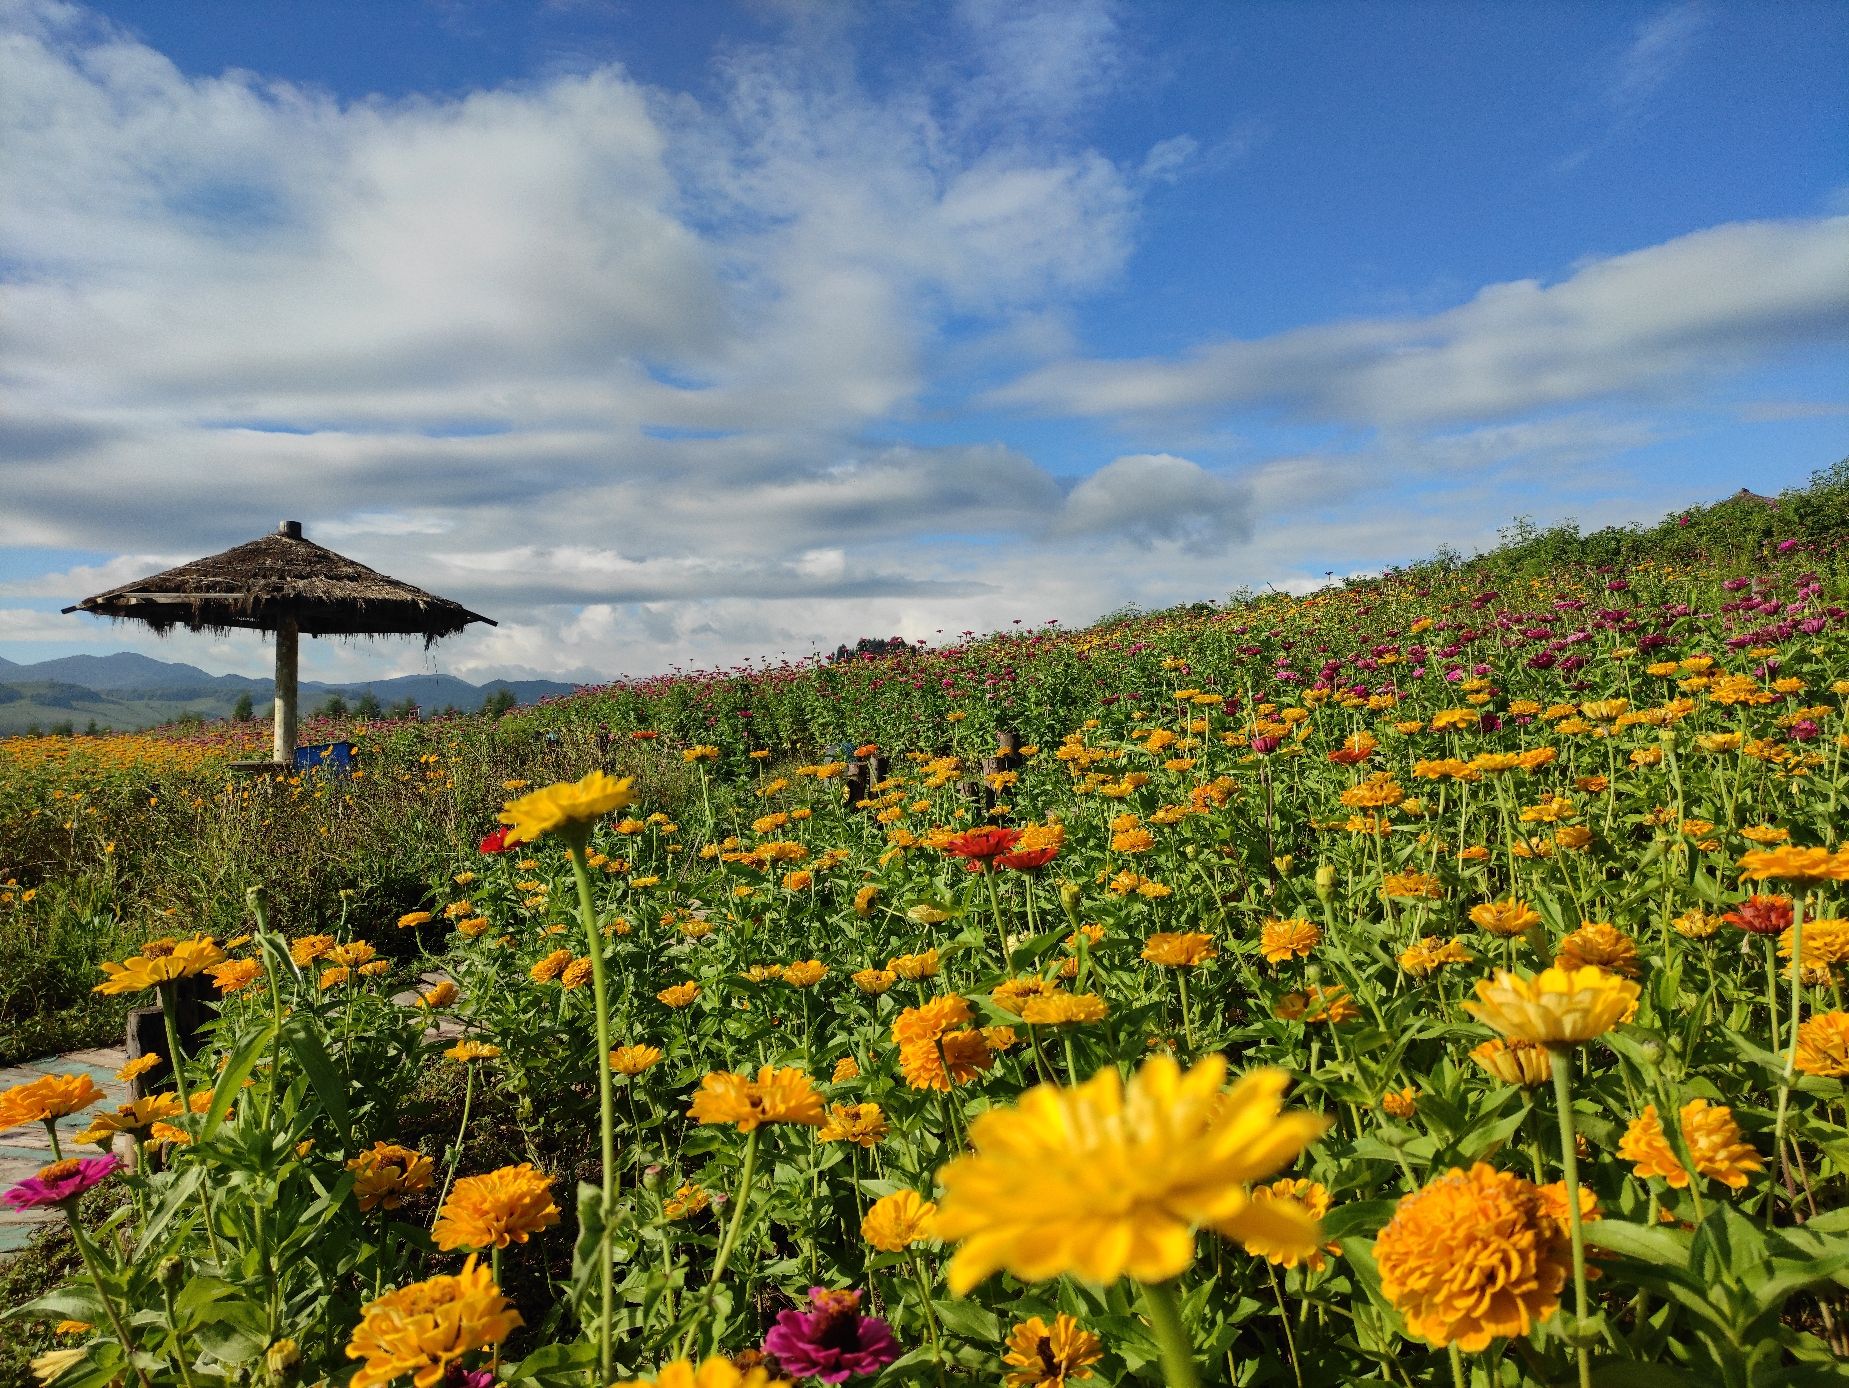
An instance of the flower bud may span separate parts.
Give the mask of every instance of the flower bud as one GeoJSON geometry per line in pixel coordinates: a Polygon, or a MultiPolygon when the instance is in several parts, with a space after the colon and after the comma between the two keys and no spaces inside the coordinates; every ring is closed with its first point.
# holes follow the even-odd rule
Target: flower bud
{"type": "Polygon", "coordinates": [[[1071,923],[1075,928],[1080,924],[1079,915],[1079,908],[1081,900],[1081,889],[1076,883],[1069,881],[1061,881],[1059,888],[1059,898],[1061,906],[1071,923]]]}
{"type": "Polygon", "coordinates": [[[1316,897],[1326,905],[1331,902],[1334,896],[1336,883],[1336,870],[1332,864],[1322,864],[1317,869],[1314,880],[1316,897]]]}
{"type": "Polygon", "coordinates": [[[177,1291],[185,1281],[183,1260],[175,1255],[168,1255],[160,1260],[156,1267],[156,1276],[159,1285],[167,1292],[177,1291]]]}
{"type": "Polygon", "coordinates": [[[301,1357],[297,1342],[292,1338],[282,1338],[271,1344],[265,1353],[265,1367],[271,1375],[281,1377],[298,1364],[301,1357]]]}

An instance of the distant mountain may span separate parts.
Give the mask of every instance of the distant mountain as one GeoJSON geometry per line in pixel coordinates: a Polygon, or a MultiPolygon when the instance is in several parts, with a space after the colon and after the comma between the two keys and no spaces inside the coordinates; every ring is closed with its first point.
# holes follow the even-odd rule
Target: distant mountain
{"type": "MultiPolygon", "coordinates": [[[[99,730],[132,731],[195,715],[209,719],[229,717],[241,695],[248,694],[260,716],[273,700],[273,680],[234,675],[215,676],[190,664],[157,660],[137,653],[121,652],[106,656],[79,655],[26,664],[0,658],[0,736],[22,733],[35,726],[44,732],[68,722],[81,732],[93,721],[99,730]]],[[[452,706],[465,712],[477,712],[489,698],[506,689],[521,706],[572,692],[578,686],[551,680],[491,681],[479,685],[448,675],[409,675],[350,684],[301,683],[298,700],[304,714],[310,714],[336,693],[351,706],[369,692],[386,708],[410,699],[426,716],[452,706]]]]}

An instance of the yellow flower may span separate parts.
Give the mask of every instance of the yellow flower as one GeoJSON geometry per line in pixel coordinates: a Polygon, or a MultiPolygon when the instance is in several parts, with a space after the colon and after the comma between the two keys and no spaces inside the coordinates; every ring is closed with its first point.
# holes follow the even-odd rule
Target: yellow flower
{"type": "Polygon", "coordinates": [[[89,1349],[81,1347],[50,1350],[33,1358],[29,1363],[29,1367],[36,1381],[47,1388],[73,1367],[89,1359],[89,1349]]]}
{"type": "Polygon", "coordinates": [[[1467,1172],[1454,1168],[1416,1193],[1401,1198],[1391,1222],[1381,1231],[1374,1248],[1383,1292],[1404,1317],[1410,1333],[1436,1346],[1456,1345],[1466,1352],[1481,1352],[1494,1338],[1520,1336],[1555,1313],[1572,1265],[1568,1228],[1553,1216],[1541,1191],[1526,1179],[1477,1163],[1467,1172]]]}
{"type": "Polygon", "coordinates": [[[1635,1005],[1640,990],[1637,984],[1594,967],[1570,970],[1553,967],[1529,979],[1499,969],[1492,980],[1481,980],[1476,986],[1477,1001],[1463,1003],[1465,1011],[1508,1038],[1534,1041],[1554,1047],[1584,1044],[1618,1025],[1635,1005]]]}
{"type": "Polygon", "coordinates": [[[416,1388],[436,1388],[451,1366],[472,1350],[498,1344],[524,1321],[496,1286],[489,1271],[471,1255],[457,1275],[441,1275],[393,1291],[367,1304],[345,1352],[348,1358],[366,1361],[351,1378],[351,1388],[381,1388],[408,1374],[416,1388]]]}
{"type": "Polygon", "coordinates": [[[1245,1188],[1295,1159],[1326,1127],[1325,1119],[1306,1112],[1280,1110],[1287,1077],[1281,1070],[1256,1070],[1225,1091],[1226,1062],[1211,1055],[1184,1074],[1172,1058],[1161,1054],[1148,1060],[1127,1084],[1109,1067],[1078,1087],[1038,1085],[1011,1107],[990,1109],[971,1121],[971,1153],[944,1167],[937,1234],[960,1245],[946,1272],[951,1290],[962,1295],[998,1269],[1028,1282],[1071,1273],[1104,1285],[1126,1274],[1144,1281],[1163,1281],[1180,1273],[1193,1259],[1195,1228],[1209,1225],[1236,1239],[1266,1230],[1314,1243],[1315,1222],[1275,1210],[1257,1211],[1245,1188]]]}
{"type": "Polygon", "coordinates": [[[856,1104],[839,1104],[830,1107],[827,1120],[817,1134],[817,1141],[824,1142],[846,1141],[870,1149],[886,1136],[888,1128],[879,1104],[867,1102],[856,1104]]]}
{"type": "MultiPolygon", "coordinates": [[[[10,1088],[0,1093],[0,1133],[33,1122],[51,1122],[84,1109],[106,1097],[88,1073],[42,1077],[10,1088]]],[[[160,1064],[160,1057],[143,1057],[150,1062],[144,1069],[160,1064]]]]}
{"type": "Polygon", "coordinates": [[[730,1124],[747,1133],[766,1123],[789,1123],[820,1127],[825,1121],[821,1099],[807,1074],[795,1067],[777,1068],[763,1066],[755,1080],[745,1074],[733,1072],[711,1072],[702,1078],[702,1086],[689,1108],[689,1116],[700,1124],[730,1124]]]}
{"type": "Polygon", "coordinates": [[[663,1215],[672,1222],[688,1219],[710,1207],[711,1197],[705,1189],[694,1183],[683,1183],[664,1203],[663,1215]]]}
{"type": "Polygon", "coordinates": [[[1150,936],[1145,942],[1141,955],[1144,960],[1167,967],[1196,967],[1217,957],[1219,951],[1209,934],[1196,932],[1158,932],[1150,936]]]}
{"type": "Polygon", "coordinates": [[[1748,851],[1739,860],[1742,878],[1755,881],[1780,880],[1806,885],[1824,881],[1841,881],[1849,878],[1849,850],[1785,846],[1748,851]]]}
{"type": "Polygon", "coordinates": [[[655,1046],[638,1044],[619,1047],[609,1052],[609,1061],[612,1071],[633,1078],[660,1061],[665,1053],[655,1046]]]}
{"type": "Polygon", "coordinates": [[[1389,1091],[1383,1094],[1381,1102],[1383,1110],[1393,1117],[1401,1119],[1409,1119],[1416,1114],[1416,1101],[1420,1092],[1413,1086],[1407,1086],[1397,1091],[1389,1091]]]}
{"type": "Polygon", "coordinates": [[[528,972],[531,980],[536,983],[546,983],[557,979],[574,957],[571,950],[562,948],[553,951],[532,965],[528,972]]]}
{"type": "Polygon", "coordinates": [[[1570,971],[1591,967],[1634,978],[1641,968],[1635,942],[1607,922],[1582,922],[1581,928],[1567,936],[1561,942],[1554,963],[1555,968],[1570,971]]]}
{"type": "Polygon", "coordinates": [[[1693,908],[1678,915],[1672,919],[1671,926],[1682,937],[1694,939],[1705,939],[1716,933],[1723,921],[1722,915],[1693,908]]]}
{"type": "Polygon", "coordinates": [[[919,1196],[915,1191],[905,1189],[876,1200],[863,1219],[862,1235],[871,1246],[884,1252],[899,1252],[920,1241],[935,1238],[934,1223],[938,1208],[936,1204],[919,1196]]]}
{"type": "Polygon", "coordinates": [[[741,1370],[728,1359],[713,1355],[697,1366],[688,1360],[678,1360],[664,1366],[653,1377],[622,1381],[612,1388],[789,1388],[788,1381],[773,1376],[765,1368],[757,1366],[741,1370]]]}
{"type": "Polygon", "coordinates": [[[1457,940],[1441,940],[1436,937],[1422,936],[1399,955],[1398,962],[1402,970],[1414,977],[1423,978],[1449,964],[1466,964],[1474,961],[1474,956],[1457,940]]]}
{"type": "Polygon", "coordinates": [[[560,1216],[551,1194],[551,1179],[526,1162],[457,1181],[431,1229],[434,1241],[443,1251],[503,1249],[514,1243],[524,1243],[533,1234],[558,1224],[560,1216]]]}
{"type": "Polygon", "coordinates": [[[398,928],[413,928],[430,922],[434,917],[432,913],[427,911],[418,910],[402,914],[397,920],[396,924],[398,928]]]}
{"type": "Polygon", "coordinates": [[[886,969],[905,981],[918,981],[937,976],[941,967],[938,949],[933,948],[919,953],[902,955],[889,959],[886,969]]]}
{"type": "Polygon", "coordinates": [[[147,1140],[154,1127],[173,1117],[179,1116],[182,1110],[177,1094],[169,1092],[143,1098],[122,1105],[112,1112],[92,1115],[87,1127],[73,1138],[76,1143],[109,1146],[116,1134],[126,1134],[143,1141],[147,1140]]]}
{"type": "Polygon", "coordinates": [[[1055,1025],[1099,1022],[1109,1013],[1105,1001],[1094,994],[1077,994],[1054,993],[1028,999],[1022,1008],[1021,1017],[1031,1025],[1055,1025]]]}
{"type": "Polygon", "coordinates": [[[784,982],[794,987],[803,988],[809,987],[821,981],[828,973],[828,968],[818,960],[798,961],[782,968],[781,976],[784,982]]]}
{"type": "Polygon", "coordinates": [[[1551,1065],[1546,1047],[1538,1041],[1522,1039],[1493,1039],[1482,1043],[1471,1050],[1470,1057],[1497,1079],[1509,1084],[1532,1088],[1547,1083],[1551,1076],[1551,1065]]]}
{"type": "Polygon", "coordinates": [[[1050,1327],[1038,1315],[1014,1326],[1008,1334],[1003,1360],[1011,1368],[1004,1380],[1006,1388],[1063,1388],[1066,1383],[1094,1378],[1091,1366],[1102,1359],[1102,1344],[1097,1336],[1080,1328],[1073,1316],[1060,1312],[1050,1327]]]}
{"type": "Polygon", "coordinates": [[[1539,923],[1542,918],[1526,903],[1512,897],[1509,901],[1483,903],[1469,909],[1469,918],[1476,925],[1494,935],[1510,937],[1524,933],[1528,928],[1539,923]]]}
{"type": "Polygon", "coordinates": [[[853,901],[853,909],[858,917],[865,919],[872,915],[872,905],[879,893],[879,887],[872,885],[864,885],[856,891],[853,901]]]}
{"type": "Polygon", "coordinates": [[[463,1040],[447,1050],[445,1054],[447,1058],[463,1063],[496,1058],[501,1054],[500,1048],[494,1045],[470,1040],[463,1040]]]}
{"type": "Polygon", "coordinates": [[[1849,1077],[1849,1013],[1840,1010],[1815,1014],[1799,1025],[1796,1052],[1796,1068],[1803,1073],[1831,1077],[1849,1077]]]}
{"type": "Polygon", "coordinates": [[[680,1008],[691,1004],[700,992],[700,985],[692,980],[670,986],[659,991],[656,995],[659,1001],[671,1008],[680,1008]]]}
{"type": "MultiPolygon", "coordinates": [[[[1698,1097],[1683,1106],[1679,1113],[1681,1129],[1699,1175],[1715,1178],[1736,1191],[1747,1186],[1749,1173],[1764,1170],[1756,1151],[1744,1140],[1729,1108],[1698,1097]]],[[[1634,1163],[1634,1173],[1641,1177],[1661,1176],[1672,1188],[1686,1188],[1691,1180],[1669,1144],[1654,1105],[1647,1105],[1640,1116],[1629,1124],[1616,1150],[1620,1157],[1634,1163]]]]}
{"type": "Polygon", "coordinates": [[[1308,957],[1321,940],[1321,930],[1305,918],[1293,918],[1288,920],[1275,920],[1267,922],[1261,928],[1260,947],[1266,961],[1274,964],[1285,962],[1294,957],[1308,957]]]}
{"type": "Polygon", "coordinates": [[[1311,985],[1303,992],[1289,992],[1280,998],[1274,1009],[1275,1015],[1284,1020],[1334,1024],[1352,1020],[1361,1014],[1344,985],[1311,985]]]}
{"type": "Polygon", "coordinates": [[[347,1169],[355,1174],[354,1191],[362,1213],[377,1208],[396,1209],[411,1195],[427,1190],[432,1182],[434,1168],[430,1158],[412,1149],[380,1141],[345,1164],[347,1169]]]}
{"type": "Polygon", "coordinates": [[[222,994],[234,992],[247,986],[262,974],[262,964],[256,959],[230,960],[213,967],[211,973],[214,984],[222,994]]]}
{"type": "Polygon", "coordinates": [[[900,1045],[899,1061],[901,1073],[911,1088],[948,1091],[954,1083],[965,1082],[988,1070],[993,1065],[993,1054],[986,1034],[978,1030],[963,1029],[900,1045]]]}
{"type": "Polygon", "coordinates": [[[187,941],[175,943],[155,954],[156,944],[151,944],[139,955],[119,964],[105,960],[100,966],[107,976],[104,982],[95,986],[92,991],[108,995],[119,995],[137,992],[198,974],[224,961],[227,956],[212,937],[200,936],[187,941]]]}
{"type": "Polygon", "coordinates": [[[1340,1254],[1340,1246],[1332,1243],[1319,1247],[1314,1242],[1304,1243],[1299,1232],[1305,1219],[1320,1222],[1332,1206],[1330,1192],[1321,1183],[1304,1178],[1282,1178],[1265,1185],[1255,1186],[1251,1193],[1255,1208],[1263,1214],[1279,1208],[1286,1216],[1281,1239],[1271,1222],[1258,1218],[1251,1221],[1252,1229],[1238,1240],[1248,1253],[1288,1269],[1302,1263],[1312,1271],[1320,1271],[1325,1264],[1324,1252],[1340,1254]]]}
{"type": "MultiPolygon", "coordinates": [[[[146,1053],[129,1061],[116,1072],[117,1079],[125,1082],[133,1080],[164,1063],[164,1059],[159,1053],[146,1053]]],[[[4,1096],[0,1096],[0,1107],[4,1107],[4,1096]]],[[[6,1126],[4,1122],[0,1122],[0,1131],[6,1126]]]]}
{"type": "Polygon", "coordinates": [[[849,1082],[860,1077],[861,1071],[857,1060],[852,1055],[843,1057],[836,1063],[831,1076],[831,1082],[837,1084],[849,1082]]]}
{"type": "Polygon", "coordinates": [[[1003,981],[992,990],[990,997],[995,1006],[1015,1016],[1020,1016],[1027,1001],[1061,991],[1058,984],[1032,975],[1027,975],[1003,981]]]}
{"type": "Polygon", "coordinates": [[[507,843],[533,842],[546,833],[556,832],[571,842],[586,843],[592,825],[603,817],[634,802],[634,778],[613,779],[601,770],[593,770],[578,782],[555,784],[507,803],[498,819],[508,826],[507,843]]]}
{"type": "Polygon", "coordinates": [[[897,978],[896,974],[889,970],[867,968],[856,971],[851,977],[851,981],[861,993],[871,996],[883,994],[893,986],[897,978]]]}

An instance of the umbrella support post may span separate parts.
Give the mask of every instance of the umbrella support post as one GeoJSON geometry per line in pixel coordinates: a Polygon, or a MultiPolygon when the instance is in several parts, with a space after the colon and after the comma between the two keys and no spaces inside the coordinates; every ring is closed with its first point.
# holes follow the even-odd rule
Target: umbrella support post
{"type": "Polygon", "coordinates": [[[297,738],[298,656],[299,628],[294,620],[285,620],[277,629],[275,637],[274,728],[273,760],[285,768],[292,768],[297,738]]]}

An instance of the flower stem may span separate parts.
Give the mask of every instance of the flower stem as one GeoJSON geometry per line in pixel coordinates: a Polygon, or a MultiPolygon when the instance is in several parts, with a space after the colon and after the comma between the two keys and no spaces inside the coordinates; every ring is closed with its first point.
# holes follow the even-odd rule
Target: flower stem
{"type": "MultiPolygon", "coordinates": [[[[1801,1016],[1803,969],[1803,935],[1805,899],[1797,893],[1793,913],[1791,962],[1792,982],[1791,1006],[1788,1019],[1789,1042],[1780,1079],[1775,1124],[1774,1155],[1789,1176],[1784,1144],[1791,1087],[1794,1074],[1801,1016]]],[[[1769,960],[1771,937],[1767,936],[1769,960]]]]}
{"type": "Polygon", "coordinates": [[[1159,1348],[1167,1388],[1200,1388],[1194,1359],[1193,1349],[1181,1317],[1179,1302],[1172,1282],[1142,1284],[1142,1289],[1146,1311],[1159,1348]]]}
{"type": "MultiPolygon", "coordinates": [[[[1583,1332],[1589,1311],[1584,1244],[1580,1202],[1576,1144],[1572,1114],[1571,1083],[1571,1061],[1568,1053],[1559,1049],[1549,1049],[1560,1129],[1564,1183],[1574,1274],[1576,1329],[1583,1332]]],[[[1590,1358],[1586,1347],[1576,1346],[1580,1388],[1591,1388],[1590,1358]]]]}
{"type": "Polygon", "coordinates": [[[476,1065],[470,1061],[465,1067],[465,1098],[458,1133],[451,1150],[444,1182],[433,1216],[433,1229],[446,1201],[459,1165],[461,1152],[469,1121],[476,1065]]]}
{"type": "Polygon", "coordinates": [[[686,1357],[693,1344],[699,1329],[699,1321],[710,1308],[714,1290],[722,1280],[738,1240],[748,1207],[755,1171],[757,1153],[762,1129],[754,1128],[747,1135],[740,1179],[729,1224],[717,1252],[700,1313],[689,1327],[678,1352],[678,1357],[686,1357]]]}
{"type": "MultiPolygon", "coordinates": [[[[189,1133],[194,1128],[191,1098],[184,1074],[187,1058],[180,1045],[175,1014],[178,1003],[177,991],[170,982],[159,986],[162,1016],[169,1049],[168,1058],[182,1110],[182,1124],[189,1133]]],[[[214,1261],[223,1262],[217,1238],[209,1184],[202,1180],[199,1190],[207,1239],[214,1261]]]]}
{"type": "Polygon", "coordinates": [[[615,1288],[610,1232],[615,1212],[615,1124],[613,1074],[608,1060],[611,1044],[607,979],[602,940],[597,923],[584,840],[575,837],[567,842],[578,893],[581,923],[585,929],[591,963],[597,1046],[595,1065],[599,1080],[600,1151],[602,1178],[602,1229],[598,1249],[601,1313],[598,1324],[598,1345],[601,1382],[610,1382],[614,1374],[613,1335],[615,1288]]]}
{"type": "Polygon", "coordinates": [[[147,1371],[134,1363],[136,1351],[121,1314],[105,1283],[94,1246],[80,1224],[74,1209],[67,1205],[65,1211],[72,1237],[97,1292],[126,1359],[134,1368],[136,1375],[145,1388],[152,1388],[147,1371]]]}

